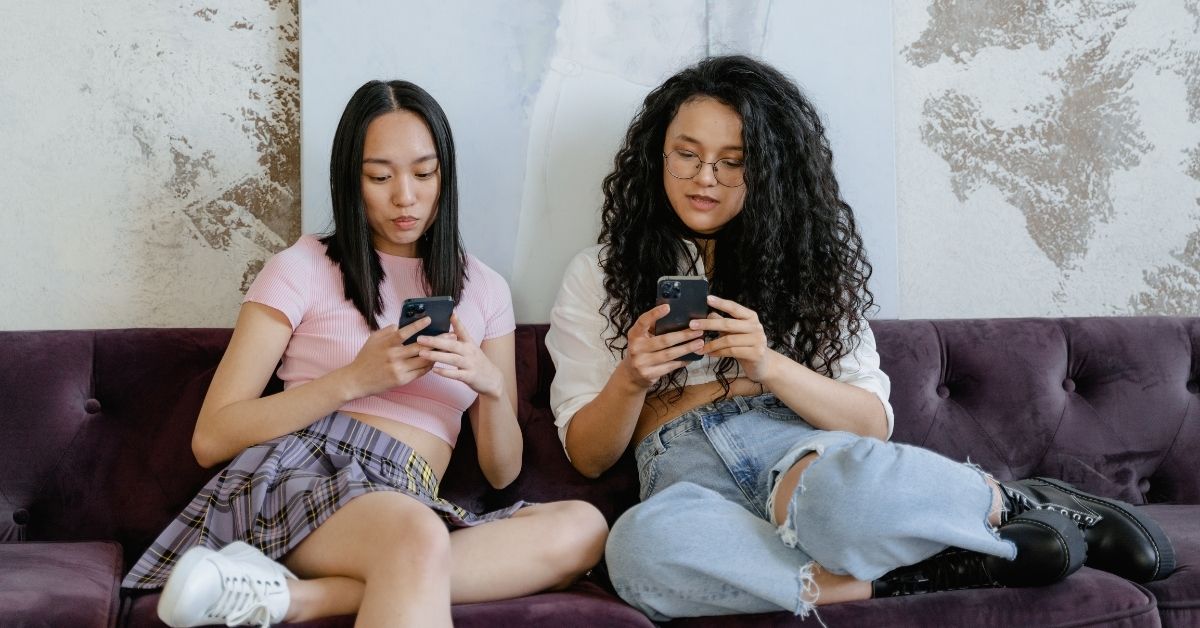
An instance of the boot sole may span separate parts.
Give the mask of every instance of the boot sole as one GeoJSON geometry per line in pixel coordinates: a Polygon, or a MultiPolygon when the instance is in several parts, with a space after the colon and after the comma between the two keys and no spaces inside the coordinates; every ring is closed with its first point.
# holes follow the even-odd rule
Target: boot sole
{"type": "Polygon", "coordinates": [[[1102,505],[1118,512],[1136,525],[1150,541],[1155,550],[1156,566],[1153,574],[1145,582],[1157,580],[1167,577],[1175,570],[1176,562],[1173,547],[1168,537],[1158,524],[1148,517],[1137,514],[1133,506],[1118,500],[1091,495],[1057,479],[1044,477],[1036,477],[1031,479],[1046,483],[1082,501],[1102,505]]]}

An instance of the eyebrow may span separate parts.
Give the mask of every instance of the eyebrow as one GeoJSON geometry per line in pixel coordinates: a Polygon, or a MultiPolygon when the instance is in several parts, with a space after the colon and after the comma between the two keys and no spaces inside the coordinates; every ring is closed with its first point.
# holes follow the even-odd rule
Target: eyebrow
{"type": "MultiPolygon", "coordinates": [[[[379,158],[363,158],[363,164],[370,164],[393,165],[390,160],[379,158]]],[[[437,154],[428,154],[412,161],[411,163],[416,164],[431,160],[437,160],[437,154]]]]}
{"type": "MultiPolygon", "coordinates": [[[[698,140],[685,134],[678,134],[676,139],[695,144],[703,144],[698,140]]],[[[720,150],[735,150],[744,152],[743,146],[731,145],[720,148],[720,150]]]]}

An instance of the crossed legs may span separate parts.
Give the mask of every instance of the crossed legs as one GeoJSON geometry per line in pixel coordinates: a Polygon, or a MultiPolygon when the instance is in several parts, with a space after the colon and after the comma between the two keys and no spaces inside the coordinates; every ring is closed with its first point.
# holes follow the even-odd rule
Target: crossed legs
{"type": "Polygon", "coordinates": [[[520,510],[511,518],[449,532],[439,516],[412,498],[398,493],[377,492],[359,497],[346,504],[281,561],[302,580],[290,581],[291,601],[286,617],[289,622],[357,612],[357,626],[451,626],[450,604],[503,599],[566,586],[600,560],[608,527],[600,513],[586,502],[570,501],[534,505],[520,510]]]}
{"type": "Polygon", "coordinates": [[[827,432],[815,446],[803,443],[782,459],[765,519],[710,489],[677,478],[620,517],[610,534],[607,557],[610,576],[620,595],[654,619],[752,612],[783,608],[805,615],[813,605],[871,598],[873,581],[899,565],[915,564],[950,546],[1011,559],[1016,546],[996,536],[993,525],[999,521],[998,492],[980,471],[918,448],[827,432]],[[654,564],[645,556],[652,551],[654,564]]]}
{"type": "MultiPolygon", "coordinates": [[[[871,583],[848,576],[830,573],[814,563],[813,580],[822,593],[815,604],[820,605],[857,600],[869,599],[872,594],[871,583]]],[[[805,470],[818,459],[819,455],[816,451],[807,454],[794,463],[779,479],[772,494],[787,496],[793,495],[805,470]]],[[[994,527],[1000,525],[1002,509],[1002,496],[998,485],[989,476],[984,478],[992,492],[992,507],[988,514],[988,523],[994,527]]],[[[790,499],[771,499],[772,513],[772,523],[778,526],[786,521],[790,499]]]]}

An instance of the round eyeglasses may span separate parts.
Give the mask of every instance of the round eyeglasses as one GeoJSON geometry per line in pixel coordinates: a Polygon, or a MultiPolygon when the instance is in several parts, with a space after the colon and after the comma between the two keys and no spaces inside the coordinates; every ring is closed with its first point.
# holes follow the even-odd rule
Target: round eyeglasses
{"type": "Polygon", "coordinates": [[[689,151],[676,150],[663,154],[667,172],[677,179],[691,179],[699,174],[703,166],[708,165],[713,167],[714,176],[718,183],[727,187],[739,187],[745,183],[744,177],[745,165],[743,161],[729,158],[722,159],[712,162],[705,162],[697,155],[689,151]]]}

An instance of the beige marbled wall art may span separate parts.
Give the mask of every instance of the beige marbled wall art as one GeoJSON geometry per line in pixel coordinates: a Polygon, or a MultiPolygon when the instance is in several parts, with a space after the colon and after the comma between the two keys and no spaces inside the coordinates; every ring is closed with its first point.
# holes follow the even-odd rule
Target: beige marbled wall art
{"type": "Polygon", "coordinates": [[[66,2],[51,9],[38,3],[6,3],[0,9],[0,57],[6,61],[0,84],[0,133],[6,148],[0,155],[0,248],[6,261],[0,277],[0,329],[166,326],[230,326],[245,288],[269,255],[294,241],[300,232],[298,14],[295,0],[258,0],[236,3],[139,1],[114,4],[66,2]]]}
{"type": "MultiPolygon", "coordinates": [[[[895,145],[883,141],[878,150],[895,150],[900,317],[1153,314],[1200,314],[1200,0],[1093,0],[977,2],[893,2],[895,145]]],[[[299,17],[295,0],[219,3],[183,0],[99,4],[70,1],[54,4],[0,2],[0,329],[232,325],[244,289],[268,257],[300,233],[299,17]]]]}
{"type": "Polygon", "coordinates": [[[903,317],[1041,315],[1200,314],[1200,0],[961,2],[937,1],[895,4],[899,246],[903,317]]]}

